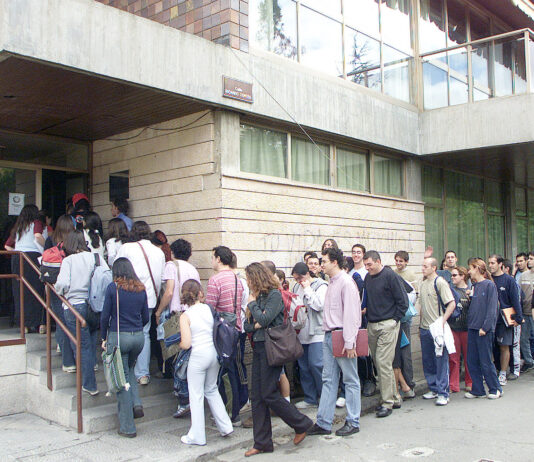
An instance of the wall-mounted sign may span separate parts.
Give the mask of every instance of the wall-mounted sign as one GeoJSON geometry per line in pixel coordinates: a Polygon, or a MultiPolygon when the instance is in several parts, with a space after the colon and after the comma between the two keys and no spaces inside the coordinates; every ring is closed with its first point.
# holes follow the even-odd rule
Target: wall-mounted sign
{"type": "Polygon", "coordinates": [[[13,215],[18,216],[24,206],[24,202],[25,194],[17,193],[9,193],[8,215],[13,215]]]}
{"type": "Polygon", "coordinates": [[[252,88],[252,83],[243,82],[238,80],[223,76],[223,97],[234,99],[244,102],[249,103],[253,103],[252,88]]]}

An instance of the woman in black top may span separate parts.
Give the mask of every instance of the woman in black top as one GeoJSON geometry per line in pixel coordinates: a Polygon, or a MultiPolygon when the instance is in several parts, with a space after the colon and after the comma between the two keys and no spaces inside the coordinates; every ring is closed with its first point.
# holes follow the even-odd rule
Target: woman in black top
{"type": "Polygon", "coordinates": [[[465,369],[465,379],[466,391],[470,392],[472,389],[472,381],[467,364],[467,354],[468,332],[467,319],[470,302],[470,297],[468,293],[468,285],[469,275],[466,267],[455,267],[451,273],[451,280],[460,295],[460,302],[462,306],[462,311],[461,315],[453,320],[449,319],[449,324],[453,334],[456,351],[454,354],[449,354],[450,384],[450,388],[451,392],[460,392],[460,386],[459,381],[460,373],[460,355],[462,355],[465,369]]]}
{"type": "Polygon", "coordinates": [[[129,260],[125,258],[118,258],[113,265],[113,281],[107,288],[101,318],[102,349],[111,349],[119,344],[121,353],[126,381],[129,385],[129,389],[123,389],[117,393],[118,409],[118,415],[120,424],[119,435],[127,437],[136,437],[134,418],[144,417],[143,407],[138,392],[138,386],[134,373],[135,363],[144,346],[143,326],[148,323],[149,317],[147,298],[145,287],[137,277],[129,260]],[[117,327],[117,311],[119,315],[119,322],[117,327]],[[117,310],[117,293],[119,301],[119,306],[117,310]]]}
{"type": "Polygon", "coordinates": [[[250,293],[246,312],[247,316],[244,327],[246,332],[253,333],[253,353],[251,395],[254,444],[253,448],[245,453],[246,458],[264,452],[272,452],[273,448],[270,410],[274,411],[283,421],[295,430],[294,444],[298,444],[306,437],[306,430],[312,426],[313,422],[282,397],[278,388],[278,382],[282,367],[273,367],[268,365],[265,349],[265,328],[272,327],[282,324],[284,316],[284,307],[278,281],[261,263],[251,263],[245,270],[250,293]]]}

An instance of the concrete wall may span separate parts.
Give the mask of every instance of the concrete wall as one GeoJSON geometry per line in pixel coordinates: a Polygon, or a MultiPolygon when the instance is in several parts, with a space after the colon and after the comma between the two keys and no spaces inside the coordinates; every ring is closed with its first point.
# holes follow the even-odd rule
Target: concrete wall
{"type": "Polygon", "coordinates": [[[2,416],[26,411],[27,404],[26,399],[26,345],[15,345],[11,346],[6,346],[1,348],[2,356],[0,363],[0,389],[3,391],[0,394],[0,416],[2,416]]]}
{"type": "Polygon", "coordinates": [[[215,125],[213,112],[206,111],[169,121],[150,128],[125,133],[112,138],[129,138],[140,133],[137,137],[125,141],[101,140],[94,143],[93,160],[92,204],[105,223],[111,219],[109,195],[109,173],[129,170],[131,217],[135,220],[145,220],[153,230],[161,229],[172,243],[178,236],[189,240],[194,248],[191,263],[199,269],[201,278],[206,279],[211,275],[210,249],[221,241],[222,226],[220,219],[221,199],[220,184],[215,153],[215,125]]]}

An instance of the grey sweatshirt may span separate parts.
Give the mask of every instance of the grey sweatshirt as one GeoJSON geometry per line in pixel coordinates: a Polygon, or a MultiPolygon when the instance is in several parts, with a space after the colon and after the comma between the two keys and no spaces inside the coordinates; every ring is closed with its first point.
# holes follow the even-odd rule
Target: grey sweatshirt
{"type": "MultiPolygon", "coordinates": [[[[76,254],[71,255],[63,259],[58,277],[56,282],[55,287],[59,294],[63,295],[72,304],[79,304],[87,301],[89,297],[89,288],[91,275],[95,265],[95,258],[93,253],[84,251],[76,254]]],[[[106,264],[102,259],[100,264],[106,264]]]]}

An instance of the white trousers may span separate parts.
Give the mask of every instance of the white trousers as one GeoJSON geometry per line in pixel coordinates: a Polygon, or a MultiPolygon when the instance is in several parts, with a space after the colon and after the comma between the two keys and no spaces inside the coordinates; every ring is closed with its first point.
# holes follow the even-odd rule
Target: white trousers
{"type": "Polygon", "coordinates": [[[206,398],[220,434],[225,435],[233,431],[233,427],[217,387],[217,379],[220,366],[218,362],[215,348],[212,347],[198,351],[192,351],[187,370],[187,376],[191,417],[192,424],[187,436],[192,443],[202,445],[206,444],[205,427],[204,402],[204,398],[206,398]]]}

